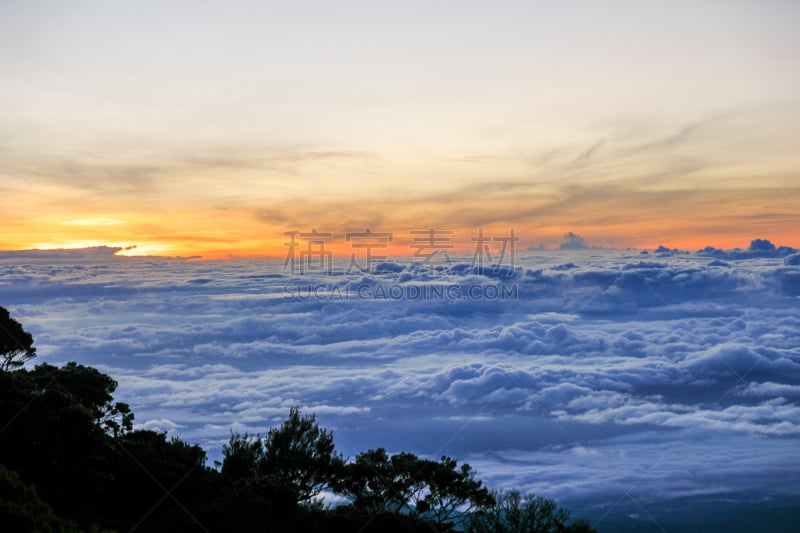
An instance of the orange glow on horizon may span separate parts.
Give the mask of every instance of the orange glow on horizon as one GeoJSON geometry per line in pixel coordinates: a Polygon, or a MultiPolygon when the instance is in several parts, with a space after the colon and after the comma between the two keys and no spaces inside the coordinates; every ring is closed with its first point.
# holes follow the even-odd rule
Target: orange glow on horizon
{"type": "MultiPolygon", "coordinates": [[[[63,225],[68,231],[59,233],[48,240],[11,240],[6,237],[1,241],[0,248],[7,251],[37,249],[44,250],[85,248],[103,246],[121,249],[116,256],[162,256],[191,258],[195,260],[214,260],[260,258],[287,258],[291,236],[282,235],[288,229],[281,227],[260,228],[254,235],[240,231],[225,238],[220,237],[221,230],[191,234],[143,235],[141,239],[121,230],[124,224],[109,224],[87,230],[82,225],[63,225]]],[[[522,253],[542,247],[546,250],[556,250],[567,231],[579,234],[590,247],[625,249],[654,249],[659,246],[695,252],[707,246],[725,249],[747,248],[751,240],[757,238],[768,239],[777,246],[798,246],[796,231],[783,224],[760,225],[755,231],[740,232],[732,228],[711,227],[696,229],[687,227],[671,228],[669,233],[661,225],[652,223],[627,227],[615,225],[604,227],[581,227],[567,226],[535,227],[513,226],[517,237],[516,252],[522,253]]],[[[320,250],[331,252],[334,257],[345,258],[355,254],[358,259],[366,256],[365,243],[377,244],[371,250],[372,255],[393,258],[412,258],[415,252],[428,253],[434,249],[428,246],[421,248],[425,243],[423,236],[416,236],[418,240],[415,247],[409,230],[392,231],[387,227],[371,228],[373,232],[393,232],[393,242],[364,240],[360,248],[345,240],[345,231],[362,232],[363,228],[333,231],[333,237],[326,238],[323,247],[308,244],[308,239],[298,238],[295,249],[298,259],[303,252],[317,258],[320,250]]],[[[458,228],[440,226],[435,229],[454,231],[449,241],[441,241],[450,254],[472,254],[475,250],[478,227],[458,228]]],[[[485,237],[508,237],[511,226],[494,225],[483,228],[485,237]]],[[[493,251],[499,250],[500,243],[487,242],[493,251]]],[[[293,227],[296,231],[308,232],[311,228],[293,227]]]]}
{"type": "MultiPolygon", "coordinates": [[[[520,188],[517,194],[513,185],[486,185],[487,189],[504,192],[496,197],[481,198],[480,191],[461,197],[459,191],[428,197],[354,198],[345,203],[336,201],[274,202],[258,208],[246,205],[222,208],[205,205],[189,206],[190,202],[132,203],[126,209],[110,210],[106,202],[78,202],[51,197],[48,210],[29,210],[25,203],[34,199],[28,195],[15,199],[1,199],[0,223],[13,230],[0,234],[0,250],[52,249],[103,246],[124,248],[117,255],[153,255],[207,260],[268,257],[285,258],[289,249],[287,231],[309,232],[313,229],[334,234],[325,240],[325,249],[337,257],[361,256],[366,252],[345,241],[345,232],[363,232],[366,227],[375,232],[392,232],[394,241],[385,248],[374,247],[373,254],[409,258],[419,249],[412,247],[410,230],[453,230],[450,253],[472,254],[478,229],[482,228],[488,237],[504,237],[514,228],[519,239],[516,250],[524,252],[531,248],[557,249],[565,234],[573,231],[593,247],[652,249],[661,246],[693,251],[709,246],[726,249],[747,247],[752,239],[763,238],[780,245],[797,247],[799,214],[795,214],[797,186],[744,190],[706,190],[651,193],[639,191],[613,190],[600,186],[579,194],[566,188],[549,196],[520,188]]],[[[306,241],[301,238],[296,251],[308,250],[306,241]]]]}

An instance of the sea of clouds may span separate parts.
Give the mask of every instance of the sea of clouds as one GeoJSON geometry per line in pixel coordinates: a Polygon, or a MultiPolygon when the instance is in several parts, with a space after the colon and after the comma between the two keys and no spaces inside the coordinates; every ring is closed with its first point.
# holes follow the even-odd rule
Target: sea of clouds
{"type": "Polygon", "coordinates": [[[72,360],[100,368],[120,382],[116,397],[131,404],[139,427],[165,431],[204,446],[215,460],[232,430],[262,433],[285,418],[291,405],[315,413],[321,424],[333,429],[338,448],[346,457],[376,446],[434,457],[446,454],[470,463],[491,487],[513,487],[550,497],[598,520],[620,513],[658,523],[667,503],[689,498],[725,502],[796,499],[800,486],[800,253],[755,241],[748,250],[726,251],[710,248],[691,253],[662,248],[651,252],[602,250],[526,251],[500,269],[471,265],[467,256],[434,270],[402,260],[386,261],[363,273],[335,263],[331,270],[290,274],[281,260],[218,261],[117,257],[110,248],[73,251],[0,253],[0,302],[34,334],[40,362],[61,363],[72,360]]]}

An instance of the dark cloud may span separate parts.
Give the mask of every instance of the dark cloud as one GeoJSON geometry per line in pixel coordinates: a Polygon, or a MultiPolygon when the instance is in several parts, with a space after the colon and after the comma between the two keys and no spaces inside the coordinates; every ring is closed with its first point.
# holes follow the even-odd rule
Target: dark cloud
{"type": "Polygon", "coordinates": [[[564,250],[580,250],[588,248],[588,245],[584,239],[580,236],[572,232],[567,232],[569,233],[565,234],[559,246],[559,249],[564,250]]]}
{"type": "Polygon", "coordinates": [[[584,151],[579,154],[575,159],[574,164],[583,164],[587,163],[598,150],[604,145],[606,141],[605,139],[601,139],[590,146],[584,151]]]}
{"type": "Polygon", "coordinates": [[[795,253],[793,254],[785,256],[783,261],[785,265],[790,266],[800,266],[800,253],[795,253]]]}
{"type": "Polygon", "coordinates": [[[753,239],[746,250],[742,250],[737,248],[732,250],[724,250],[709,246],[698,251],[697,254],[702,256],[733,260],[737,259],[760,258],[787,258],[798,251],[790,246],[777,246],[766,239],[753,239]]]}
{"type": "Polygon", "coordinates": [[[272,224],[284,223],[288,222],[290,218],[284,211],[275,209],[266,209],[257,212],[256,217],[258,220],[272,224]]]}
{"type": "Polygon", "coordinates": [[[74,249],[56,249],[40,250],[0,251],[0,263],[18,264],[21,263],[42,263],[46,264],[61,263],[72,264],[100,262],[117,259],[121,260],[122,258],[115,256],[116,253],[124,249],[120,247],[99,246],[97,247],[74,249]]]}

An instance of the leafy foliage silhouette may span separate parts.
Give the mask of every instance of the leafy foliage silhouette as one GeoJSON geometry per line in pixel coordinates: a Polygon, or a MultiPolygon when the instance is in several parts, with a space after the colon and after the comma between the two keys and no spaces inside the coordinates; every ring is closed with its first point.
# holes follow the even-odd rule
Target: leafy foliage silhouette
{"type": "Polygon", "coordinates": [[[31,334],[24,330],[21,324],[10,316],[9,311],[0,306],[0,371],[9,371],[22,367],[26,361],[36,356],[36,351],[33,345],[33,338],[31,334]]]}
{"type": "Polygon", "coordinates": [[[523,495],[518,490],[494,490],[492,494],[494,502],[488,505],[484,505],[478,512],[472,514],[467,523],[467,533],[591,533],[595,530],[587,523],[582,521],[577,521],[567,526],[566,523],[569,519],[569,511],[557,505],[554,501],[530,494],[523,495]]]}
{"type": "Polygon", "coordinates": [[[277,483],[293,494],[297,502],[306,502],[331,485],[335,475],[344,463],[341,457],[335,450],[332,433],[319,427],[313,414],[301,416],[298,407],[290,409],[289,418],[279,427],[270,429],[264,441],[263,469],[271,475],[277,483]]]}

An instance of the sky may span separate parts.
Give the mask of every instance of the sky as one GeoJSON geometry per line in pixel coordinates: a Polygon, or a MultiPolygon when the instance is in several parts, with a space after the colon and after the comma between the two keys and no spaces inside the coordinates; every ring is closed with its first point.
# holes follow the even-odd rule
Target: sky
{"type": "Polygon", "coordinates": [[[522,236],[521,247],[557,246],[565,232],[574,231],[596,246],[623,248],[666,246],[694,250],[706,245],[746,248],[752,237],[797,247],[800,154],[800,4],[792,1],[602,2],[27,2],[11,0],[0,4],[0,225],[0,250],[124,246],[126,254],[219,258],[285,255],[286,230],[333,232],[331,250],[346,256],[345,232],[370,228],[399,236],[391,255],[407,254],[409,231],[434,227],[455,232],[457,249],[465,252],[478,228],[497,231],[513,228],[522,236]]]}

